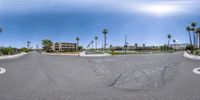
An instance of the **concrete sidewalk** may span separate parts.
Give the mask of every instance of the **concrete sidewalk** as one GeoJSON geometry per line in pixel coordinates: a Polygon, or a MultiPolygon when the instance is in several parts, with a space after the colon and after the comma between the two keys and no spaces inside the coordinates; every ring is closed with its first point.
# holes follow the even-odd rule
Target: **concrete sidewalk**
{"type": "Polygon", "coordinates": [[[187,58],[194,59],[200,59],[200,56],[193,55],[186,52],[184,52],[183,56],[187,58]]]}
{"type": "Polygon", "coordinates": [[[56,56],[58,55],[71,56],[78,56],[80,54],[76,53],[78,54],[74,54],[62,53],[41,53],[43,54],[56,56]]]}
{"type": "Polygon", "coordinates": [[[101,54],[86,54],[86,52],[84,51],[80,53],[79,56],[84,57],[98,57],[111,56],[111,55],[107,53],[101,54]]]}
{"type": "Polygon", "coordinates": [[[4,60],[17,58],[21,57],[27,54],[28,54],[30,53],[21,52],[23,53],[12,55],[0,56],[0,60],[4,60]]]}

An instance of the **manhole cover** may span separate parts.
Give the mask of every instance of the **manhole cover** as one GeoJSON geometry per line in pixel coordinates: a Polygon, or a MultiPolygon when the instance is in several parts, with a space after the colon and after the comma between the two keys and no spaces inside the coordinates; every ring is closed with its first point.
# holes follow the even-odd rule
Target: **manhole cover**
{"type": "Polygon", "coordinates": [[[193,72],[196,74],[200,74],[200,68],[197,68],[193,69],[193,72]]]}
{"type": "Polygon", "coordinates": [[[2,74],[6,72],[6,69],[1,67],[0,68],[0,74],[2,74]]]}

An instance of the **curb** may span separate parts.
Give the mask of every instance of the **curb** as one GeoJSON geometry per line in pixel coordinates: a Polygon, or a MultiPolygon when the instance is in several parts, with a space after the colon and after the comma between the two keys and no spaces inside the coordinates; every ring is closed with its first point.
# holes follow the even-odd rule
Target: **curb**
{"type": "Polygon", "coordinates": [[[192,55],[188,53],[185,51],[183,55],[184,57],[197,60],[200,60],[200,56],[192,55]]]}
{"type": "Polygon", "coordinates": [[[111,56],[111,55],[107,53],[101,54],[86,54],[85,51],[82,52],[78,55],[81,57],[100,57],[111,56]]]}
{"type": "Polygon", "coordinates": [[[47,53],[42,53],[42,54],[55,56],[61,56],[59,55],[68,56],[79,56],[79,54],[57,54],[53,53],[55,54],[47,53]]]}
{"type": "Polygon", "coordinates": [[[4,56],[0,56],[0,60],[2,60],[13,59],[21,57],[27,54],[30,54],[28,53],[21,53],[19,54],[12,55],[4,56]]]}

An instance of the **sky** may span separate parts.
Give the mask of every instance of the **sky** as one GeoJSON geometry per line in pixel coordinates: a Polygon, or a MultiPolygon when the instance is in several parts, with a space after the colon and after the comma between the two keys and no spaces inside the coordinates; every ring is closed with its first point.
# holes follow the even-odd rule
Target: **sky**
{"type": "Polygon", "coordinates": [[[98,36],[98,47],[101,47],[103,42],[103,36],[102,31],[104,28],[108,29],[107,40],[108,44],[112,44],[114,46],[120,46],[124,45],[124,38],[126,34],[129,45],[134,45],[136,42],[140,45],[144,44],[149,45],[162,45],[167,43],[167,34],[172,34],[172,39],[176,39],[178,43],[188,43],[189,41],[188,34],[184,27],[188,26],[192,22],[196,22],[200,28],[200,12],[199,14],[200,6],[200,0],[0,0],[0,27],[4,30],[0,34],[0,46],[26,47],[26,41],[31,41],[31,46],[35,48],[36,44],[40,44],[40,48],[42,39],[49,39],[55,42],[76,42],[75,38],[80,36],[80,45],[85,46],[89,44],[93,40],[95,36],[98,36]]]}

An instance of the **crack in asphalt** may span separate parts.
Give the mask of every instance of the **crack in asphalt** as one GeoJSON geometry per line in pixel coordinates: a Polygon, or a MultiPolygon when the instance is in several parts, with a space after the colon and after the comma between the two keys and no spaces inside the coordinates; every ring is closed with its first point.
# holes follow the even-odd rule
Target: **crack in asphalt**
{"type": "Polygon", "coordinates": [[[120,74],[119,76],[115,78],[113,82],[109,85],[108,86],[110,87],[116,84],[114,83],[117,83],[118,79],[124,74],[120,74]]]}

